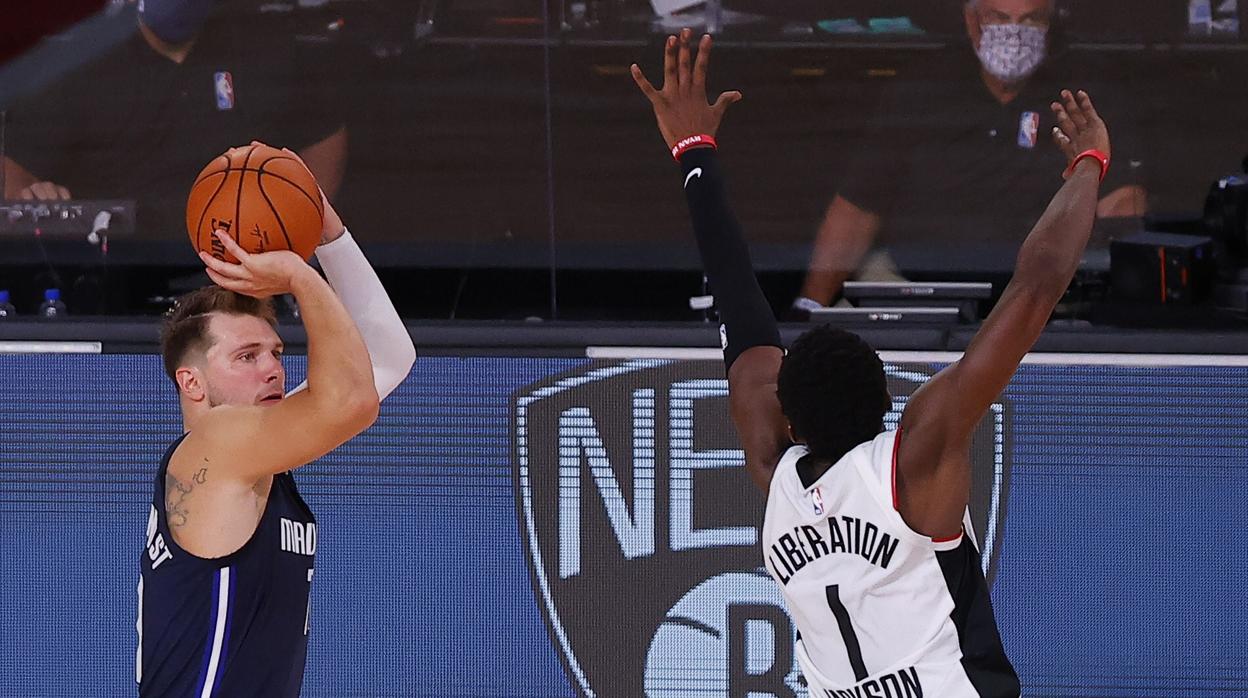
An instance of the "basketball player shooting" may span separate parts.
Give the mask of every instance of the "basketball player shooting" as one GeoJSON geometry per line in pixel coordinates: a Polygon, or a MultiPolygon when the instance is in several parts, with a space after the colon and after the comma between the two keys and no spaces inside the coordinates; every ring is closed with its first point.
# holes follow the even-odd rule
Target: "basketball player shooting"
{"type": "Polygon", "coordinates": [[[896,431],[884,432],[884,417],[892,406],[883,365],[874,350],[854,334],[825,325],[803,334],[785,354],[772,312],[753,275],[743,233],[728,205],[714,139],[725,109],[742,95],[725,92],[710,106],[705,93],[712,39],[703,36],[693,63],[689,29],[665,43],[663,88],[655,89],[635,64],[631,74],[654,108],[661,133],[679,163],[701,258],[721,317],[732,418],[745,452],[747,472],[767,496],[762,545],[765,567],[779,585],[799,632],[795,653],[812,696],[1019,696],[1021,687],[1000,640],[968,513],[971,479],[970,443],[973,431],[1033,345],[1072,278],[1091,233],[1100,182],[1109,163],[1110,144],[1106,128],[1086,93],[1065,91],[1051,106],[1059,121],[1052,137],[1069,162],[1063,185],[1021,247],[1012,281],[960,360],[943,369],[909,399],[896,431]]]}
{"type": "Polygon", "coordinates": [[[298,255],[288,250],[249,254],[224,233],[216,236],[238,264],[200,254],[214,284],[183,296],[161,330],[164,367],[176,386],[186,432],[170,446],[157,473],[141,563],[136,677],[140,696],[206,698],[210,696],[296,698],[300,693],[306,657],[317,533],[314,516],[297,491],[291,471],[324,455],[374,423],[380,402],[405,378],[415,358],[415,348],[379,279],[323,194],[324,213],[318,257],[328,283],[298,255]],[[270,297],[285,292],[295,296],[308,337],[307,381],[286,395],[281,342],[270,297]]]}

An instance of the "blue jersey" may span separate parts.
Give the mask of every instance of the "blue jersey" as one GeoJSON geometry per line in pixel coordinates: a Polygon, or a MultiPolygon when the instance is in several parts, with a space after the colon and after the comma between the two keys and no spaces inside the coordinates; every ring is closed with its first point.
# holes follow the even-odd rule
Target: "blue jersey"
{"type": "Polygon", "coordinates": [[[169,460],[182,438],[169,447],[156,474],[144,550],[140,557],[137,675],[140,697],[187,698],[231,697],[298,698],[306,660],[310,589],[316,544],[315,519],[298,493],[291,473],[275,475],[264,512],[252,537],[236,552],[214,560],[197,557],[180,548],[171,534],[166,514],[165,483],[169,460]]]}

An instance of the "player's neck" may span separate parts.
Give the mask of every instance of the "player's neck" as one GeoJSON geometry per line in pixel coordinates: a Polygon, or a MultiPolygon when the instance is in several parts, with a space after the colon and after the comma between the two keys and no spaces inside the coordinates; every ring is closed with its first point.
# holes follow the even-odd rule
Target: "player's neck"
{"type": "Polygon", "coordinates": [[[834,462],[825,459],[816,457],[812,455],[807,455],[799,460],[795,467],[803,487],[810,487],[822,477],[830,468],[834,462]]]}
{"type": "Polygon", "coordinates": [[[170,44],[161,39],[148,27],[140,20],[139,25],[140,32],[153,50],[168,59],[178,64],[183,63],[195,44],[195,38],[180,44],[170,44]]]}
{"type": "Polygon", "coordinates": [[[202,405],[184,398],[180,398],[180,403],[182,418],[183,432],[189,432],[204,414],[211,408],[204,404],[202,405]]]}

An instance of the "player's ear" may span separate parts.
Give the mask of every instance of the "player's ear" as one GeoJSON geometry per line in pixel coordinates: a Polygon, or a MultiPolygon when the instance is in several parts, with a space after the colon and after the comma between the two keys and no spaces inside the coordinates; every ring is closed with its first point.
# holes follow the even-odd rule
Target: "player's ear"
{"type": "Polygon", "coordinates": [[[201,402],[207,398],[206,387],[200,368],[189,366],[182,366],[177,369],[175,376],[180,395],[194,402],[201,402]]]}
{"type": "Polygon", "coordinates": [[[786,420],[785,424],[787,432],[790,442],[795,443],[801,443],[801,440],[797,434],[792,424],[786,420]]]}

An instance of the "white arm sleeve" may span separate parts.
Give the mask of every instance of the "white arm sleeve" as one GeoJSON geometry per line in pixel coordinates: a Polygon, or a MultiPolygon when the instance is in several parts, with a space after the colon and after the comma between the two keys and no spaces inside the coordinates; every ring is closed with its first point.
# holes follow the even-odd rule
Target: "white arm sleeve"
{"type": "MultiPolygon", "coordinates": [[[[366,345],[372,365],[378,398],[385,399],[407,376],[416,358],[416,349],[393,304],[373,269],[348,230],[336,240],[317,247],[316,256],[327,279],[355,323],[366,345]]],[[[306,387],[306,382],[290,392],[295,392],[306,387]]]]}

